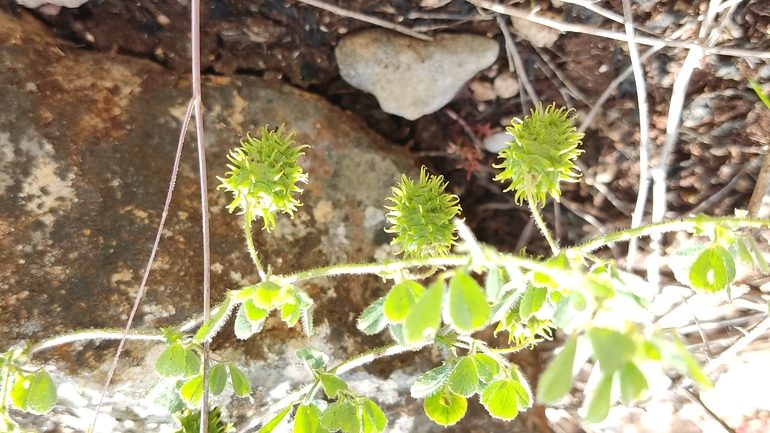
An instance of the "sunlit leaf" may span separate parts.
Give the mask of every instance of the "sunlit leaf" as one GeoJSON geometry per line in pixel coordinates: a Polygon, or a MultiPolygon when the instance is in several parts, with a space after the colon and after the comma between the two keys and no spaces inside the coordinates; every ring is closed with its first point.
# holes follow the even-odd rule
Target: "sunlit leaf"
{"type": "Polygon", "coordinates": [[[304,362],[310,371],[319,370],[325,367],[329,361],[329,357],[324,353],[311,347],[304,347],[296,351],[295,354],[300,360],[304,362]]]}
{"type": "Polygon", "coordinates": [[[424,291],[423,287],[419,283],[408,280],[397,284],[392,288],[387,296],[383,307],[385,316],[393,323],[402,323],[407,315],[424,291]]]}
{"type": "Polygon", "coordinates": [[[500,294],[503,282],[502,281],[501,274],[502,270],[498,268],[494,267],[489,270],[486,276],[484,286],[487,298],[487,300],[491,302],[496,300],[500,294]]]}
{"type": "Polygon", "coordinates": [[[572,335],[566,343],[562,351],[553,359],[541,376],[537,388],[538,400],[541,402],[555,402],[568,393],[572,386],[572,371],[577,345],[577,337],[572,335]]]}
{"type": "Polygon", "coordinates": [[[603,421],[608,415],[610,407],[610,399],[613,379],[613,375],[609,374],[602,377],[596,387],[592,390],[587,390],[585,400],[582,408],[584,421],[590,423],[595,423],[603,421]]]}
{"type": "Polygon", "coordinates": [[[620,383],[621,394],[624,404],[628,405],[628,404],[641,398],[642,393],[648,388],[648,383],[643,373],[633,361],[628,361],[622,366],[618,372],[620,383]]]}
{"type": "Polygon", "coordinates": [[[323,413],[320,422],[320,426],[332,432],[340,430],[346,433],[359,433],[360,429],[360,424],[356,408],[351,402],[346,399],[341,399],[329,405],[323,413]]]}
{"type": "Polygon", "coordinates": [[[488,355],[483,353],[477,353],[472,356],[476,366],[479,380],[486,383],[492,382],[501,370],[499,363],[495,359],[488,355]]]}
{"type": "Polygon", "coordinates": [[[229,363],[228,367],[233,388],[236,395],[241,396],[245,396],[249,394],[251,390],[250,382],[247,376],[239,369],[231,363],[229,363]]]}
{"type": "Polygon", "coordinates": [[[320,380],[325,392],[328,397],[332,399],[336,398],[338,394],[348,390],[348,385],[341,379],[337,376],[332,374],[325,373],[320,375],[320,380]]]}
{"type": "Polygon", "coordinates": [[[443,364],[425,373],[418,378],[412,386],[410,391],[413,398],[418,399],[432,395],[441,389],[448,380],[456,364],[450,362],[446,362],[443,364]]]}
{"type": "Polygon", "coordinates": [[[200,358],[195,351],[188,347],[189,348],[185,348],[185,368],[184,377],[188,377],[193,376],[201,372],[201,363],[200,358]]]}
{"type": "Polygon", "coordinates": [[[687,286],[691,286],[689,278],[690,271],[696,259],[707,249],[707,245],[701,244],[690,244],[679,249],[668,257],[668,265],[674,274],[674,277],[681,283],[687,286]]]}
{"type": "Polygon", "coordinates": [[[465,398],[452,392],[445,388],[445,389],[425,399],[424,404],[424,409],[427,416],[436,423],[443,426],[447,426],[455,424],[464,416],[467,409],[467,402],[465,398]]]}
{"type": "Polygon", "coordinates": [[[729,286],[735,278],[736,273],[734,260],[727,250],[723,247],[719,245],[712,245],[703,251],[693,264],[689,274],[690,283],[693,288],[711,292],[717,292],[729,286]]]}
{"type": "Polygon", "coordinates": [[[481,402],[492,417],[509,421],[515,418],[519,412],[517,400],[517,395],[526,393],[519,383],[511,379],[503,379],[491,383],[483,392],[481,396],[481,402]]]}
{"type": "Polygon", "coordinates": [[[368,399],[365,399],[361,407],[361,421],[362,433],[379,433],[383,431],[387,425],[387,418],[380,408],[372,401],[368,399]]]}
{"type": "Polygon", "coordinates": [[[245,301],[242,305],[245,310],[246,317],[250,322],[255,323],[265,319],[268,315],[268,311],[264,309],[257,307],[254,303],[252,299],[248,299],[250,300],[245,301]]]}
{"type": "Polygon", "coordinates": [[[460,357],[455,368],[449,376],[448,385],[451,390],[455,393],[468,398],[477,392],[479,382],[477,369],[472,357],[460,357]]]}
{"type": "Polygon", "coordinates": [[[387,326],[388,322],[383,310],[386,297],[382,297],[373,303],[362,312],[357,321],[357,328],[361,331],[368,335],[373,335],[379,333],[387,326]]]}
{"type": "Polygon", "coordinates": [[[328,431],[320,426],[320,420],[323,412],[314,404],[307,405],[302,404],[297,407],[294,422],[293,433],[327,433],[328,431]]]}
{"type": "Polygon", "coordinates": [[[600,364],[601,370],[607,374],[611,374],[634,356],[636,349],[634,341],[628,336],[612,329],[602,328],[589,328],[586,333],[591,343],[594,353],[595,358],[600,364]]]}
{"type": "Polygon", "coordinates": [[[274,282],[270,281],[266,281],[259,284],[255,293],[251,299],[256,307],[269,311],[276,308],[280,308],[285,303],[291,300],[291,297],[281,286],[274,282]]]}
{"type": "Polygon", "coordinates": [[[470,333],[483,327],[489,319],[490,315],[490,308],[483,291],[476,281],[471,277],[458,271],[451,279],[449,285],[449,290],[447,314],[445,321],[450,324],[458,331],[464,333],[470,333]]]}
{"type": "Polygon", "coordinates": [[[281,422],[291,410],[294,406],[290,405],[283,410],[274,417],[263,426],[257,433],[272,433],[275,429],[281,422]]]}
{"type": "Polygon", "coordinates": [[[546,299],[548,293],[548,289],[541,287],[535,287],[531,285],[527,287],[527,288],[522,298],[519,311],[521,318],[525,320],[527,319],[539,311],[543,305],[546,299]]]}
{"type": "Polygon", "coordinates": [[[298,323],[300,316],[301,308],[298,303],[291,303],[287,302],[282,305],[281,310],[281,317],[284,322],[290,327],[292,327],[298,323]]]}
{"type": "Polygon", "coordinates": [[[210,390],[213,395],[218,395],[223,392],[227,384],[227,372],[224,364],[216,364],[210,371],[210,390]]]}
{"type": "Polygon", "coordinates": [[[183,384],[180,390],[180,394],[183,400],[191,406],[197,406],[202,396],[203,390],[203,375],[196,375],[183,384]]]}
{"type": "Polygon", "coordinates": [[[411,344],[417,344],[425,340],[433,339],[440,326],[442,306],[444,291],[444,284],[443,280],[439,279],[431,285],[417,301],[405,319],[404,324],[404,336],[406,341],[411,344]]]}
{"type": "Polygon", "coordinates": [[[247,339],[261,330],[265,322],[265,318],[256,321],[252,321],[247,317],[245,304],[241,304],[236,315],[234,331],[237,338],[243,340],[247,339]]]}
{"type": "Polygon", "coordinates": [[[155,363],[155,371],[162,377],[179,377],[184,375],[186,366],[186,351],[184,346],[179,343],[174,343],[165,349],[155,363]]]}
{"type": "Polygon", "coordinates": [[[195,342],[200,343],[210,342],[213,337],[218,333],[227,321],[229,317],[231,309],[231,300],[229,294],[228,295],[223,302],[213,313],[208,321],[199,329],[194,338],[195,342]]]}

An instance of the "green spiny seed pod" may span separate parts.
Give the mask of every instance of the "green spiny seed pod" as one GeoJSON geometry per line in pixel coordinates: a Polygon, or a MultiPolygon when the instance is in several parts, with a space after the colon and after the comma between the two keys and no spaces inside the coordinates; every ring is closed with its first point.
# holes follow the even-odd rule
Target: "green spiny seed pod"
{"type": "Polygon", "coordinates": [[[308,177],[298,163],[297,158],[305,153],[301,151],[308,145],[294,146],[293,132],[283,138],[283,125],[276,131],[269,131],[263,126],[261,140],[255,139],[249,136],[241,141],[241,146],[229,152],[228,158],[232,164],[228,164],[229,170],[224,178],[218,177],[221,183],[218,188],[233,192],[234,198],[228,208],[231,213],[235,210],[251,219],[261,214],[264,220],[264,229],[271,231],[275,226],[275,211],[287,213],[293,217],[293,213],[302,203],[291,194],[303,192],[296,184],[302,182],[307,183],[308,177]]]}
{"type": "Polygon", "coordinates": [[[544,109],[541,102],[524,120],[514,118],[506,131],[515,138],[509,143],[509,147],[500,151],[499,155],[504,161],[492,167],[504,169],[493,179],[501,182],[510,179],[511,183],[503,192],[515,190],[515,202],[521,205],[530,193],[536,204],[544,205],[548,193],[558,202],[561,194],[560,181],[577,182],[580,176],[573,161],[584,151],[578,149],[584,134],[576,132],[573,122],[576,117],[575,111],[562,108],[557,110],[554,103],[544,109]]]}
{"type": "Polygon", "coordinates": [[[395,204],[385,207],[388,209],[387,220],[393,226],[384,230],[397,235],[390,244],[399,244],[398,254],[403,253],[406,258],[428,257],[447,254],[455,240],[453,218],[460,212],[459,199],[456,195],[450,194],[444,192],[447,185],[442,176],[435,176],[427,174],[427,169],[423,166],[421,170],[420,180],[416,183],[404,175],[398,186],[392,188],[393,196],[386,198],[395,204]]]}

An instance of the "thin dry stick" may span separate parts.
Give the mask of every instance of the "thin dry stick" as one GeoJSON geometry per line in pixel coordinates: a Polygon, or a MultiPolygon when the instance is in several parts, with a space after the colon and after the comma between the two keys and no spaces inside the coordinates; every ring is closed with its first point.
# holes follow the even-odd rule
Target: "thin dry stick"
{"type": "MultiPolygon", "coordinates": [[[[498,16],[497,20],[500,27],[506,40],[506,44],[513,58],[517,75],[522,83],[524,88],[532,101],[533,105],[541,100],[535,91],[533,86],[528,78],[521,58],[513,40],[508,29],[505,21],[502,17],[498,16]]],[[[526,112],[524,105],[522,103],[522,111],[526,112]]]]}
{"type": "MultiPolygon", "coordinates": [[[[720,201],[731,192],[743,176],[744,172],[742,171],[736,174],[730,182],[718,192],[707,199],[688,212],[684,213],[684,216],[690,215],[694,216],[704,211],[714,204],[720,201]]],[[[749,212],[750,218],[757,218],[757,214],[751,215],[751,205],[749,205],[749,212]]],[[[768,173],[768,180],[770,180],[770,173],[768,173]]]]}
{"type": "Polygon", "coordinates": [[[694,393],[688,389],[680,388],[685,396],[693,402],[697,404],[710,416],[715,420],[729,433],[735,433],[735,430],[730,427],[727,423],[718,416],[709,408],[705,404],[701,399],[700,396],[694,393]]]}
{"type": "Polygon", "coordinates": [[[556,76],[574,97],[590,107],[592,105],[585,94],[566,77],[553,61],[546,51],[535,46],[534,49],[556,76]]]}
{"type": "Polygon", "coordinates": [[[746,335],[737,341],[730,347],[704,366],[703,371],[707,374],[713,373],[716,369],[724,364],[739,353],[742,350],[770,329],[770,317],[767,317],[746,335]]]}
{"type": "MultiPolygon", "coordinates": [[[[207,178],[204,138],[203,110],[201,89],[200,34],[200,0],[191,0],[191,36],[192,80],[192,96],[194,103],[198,160],[201,198],[203,266],[203,317],[204,323],[210,319],[210,231],[207,178]]],[[[200,414],[200,433],[208,433],[209,399],[210,344],[210,343],[203,343],[203,385],[200,414]]]]}
{"type": "Polygon", "coordinates": [[[432,41],[432,38],[400,25],[374,17],[351,11],[329,4],[315,0],[297,0],[300,2],[322,9],[326,10],[340,16],[355,19],[385,28],[425,41],[432,41]]]}
{"type": "MultiPolygon", "coordinates": [[[[625,19],[625,28],[628,39],[628,46],[637,92],[640,130],[639,157],[640,174],[639,187],[635,208],[632,217],[631,228],[636,228],[641,225],[644,214],[649,186],[649,120],[646,83],[644,72],[637,46],[633,41],[635,35],[630,0],[623,0],[623,7],[625,19]]],[[[627,258],[626,269],[630,271],[633,269],[639,239],[635,237],[630,240],[627,258]]]]}
{"type": "Polygon", "coordinates": [[[174,187],[176,182],[185,135],[189,125],[190,116],[193,108],[193,100],[191,99],[188,105],[184,120],[180,134],[173,168],[166,199],[153,246],[133,306],[125,327],[123,336],[120,341],[116,353],[110,366],[100,398],[95,411],[94,419],[91,426],[91,431],[95,431],[96,423],[108,389],[113,376],[126,341],[145,290],[146,285],[159,244],[169,209],[174,187]]]}
{"type": "Polygon", "coordinates": [[[750,218],[757,218],[760,210],[765,193],[770,182],[770,157],[769,159],[765,153],[761,168],[751,196],[748,208],[748,213],[750,218]]]}
{"type": "MultiPolygon", "coordinates": [[[[468,0],[472,5],[514,17],[526,19],[535,23],[556,29],[564,33],[571,32],[588,34],[609,39],[627,42],[626,34],[601,29],[591,26],[567,23],[560,21],[541,17],[528,11],[499,4],[489,0],[468,0]]],[[[659,38],[635,36],[634,43],[652,46],[662,44],[666,46],[692,50],[697,49],[702,50],[704,54],[713,54],[734,57],[766,59],[770,59],[770,52],[706,46],[696,43],[673,40],[669,38],[659,38]]]]}
{"type": "MultiPolygon", "coordinates": [[[[611,11],[598,6],[594,2],[583,0],[563,0],[564,3],[569,3],[577,5],[587,9],[599,15],[621,24],[625,24],[624,17],[611,11]]],[[[644,26],[637,23],[633,23],[633,27],[638,30],[654,35],[659,36],[658,33],[644,26]]]]}

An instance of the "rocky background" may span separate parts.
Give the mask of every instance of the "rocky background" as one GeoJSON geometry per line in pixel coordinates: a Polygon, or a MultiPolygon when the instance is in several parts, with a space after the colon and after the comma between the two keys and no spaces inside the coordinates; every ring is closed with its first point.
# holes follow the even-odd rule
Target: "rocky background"
{"type": "MultiPolygon", "coordinates": [[[[332,12],[295,0],[207,0],[202,18],[205,119],[212,221],[213,297],[256,281],[237,218],[224,210],[228,198],[213,189],[224,170],[225,154],[244,134],[284,123],[313,148],[301,162],[311,176],[297,220],[280,217],[274,234],[254,233],[259,253],[280,273],[337,263],[381,260],[391,252],[384,229],[383,199],[402,172],[413,175],[421,163],[446,176],[461,200],[466,220],[480,239],[506,251],[549,252],[522,210],[490,180],[496,151],[506,139],[503,130],[513,116],[524,116],[532,102],[521,78],[527,78],[539,100],[575,107],[583,117],[630,62],[624,44],[585,33],[561,32],[519,19],[502,19],[463,0],[363,0],[335,2],[343,11],[332,12]],[[417,31],[417,39],[355,19],[356,12],[417,31]],[[511,71],[505,31],[510,32],[522,59],[522,69],[511,71]]],[[[123,326],[148,257],[167,188],[178,132],[189,95],[189,2],[185,0],[8,0],[0,3],[0,349],[76,329],[123,326]]],[[[688,87],[680,140],[669,163],[669,219],[695,211],[724,216],[746,206],[768,140],[770,113],[747,86],[747,77],[769,81],[770,67],[765,60],[711,55],[702,60],[688,87]]],[[[770,413],[767,339],[761,339],[717,377],[717,391],[701,395],[713,414],[675,392],[660,396],[641,408],[616,408],[601,426],[581,426],[575,415],[580,396],[549,412],[550,428],[540,407],[506,425],[491,419],[476,401],[463,421],[448,431],[603,431],[678,432],[722,431],[717,416],[742,433],[766,431],[770,413]]],[[[353,277],[313,282],[304,286],[316,302],[316,335],[309,340],[276,319],[248,343],[236,342],[229,330],[217,339],[214,350],[244,367],[255,386],[251,401],[224,396],[225,411],[239,427],[308,378],[292,351],[310,344],[338,361],[388,342],[388,337],[368,338],[355,329],[355,315],[389,289],[376,278],[353,277]]],[[[638,190],[638,115],[633,79],[625,79],[616,88],[586,132],[582,162],[587,182],[566,186],[561,206],[545,208],[544,216],[562,243],[568,244],[628,225],[638,190]]],[[[136,328],[149,329],[175,324],[201,311],[201,271],[197,172],[193,141],[188,138],[172,208],[136,328]]],[[[661,326],[678,328],[700,360],[706,360],[764,317],[767,279],[750,275],[744,279],[743,303],[705,299],[669,284],[660,298],[661,326]]],[[[51,415],[21,418],[40,431],[84,431],[90,420],[115,343],[95,342],[54,349],[40,356],[61,385],[59,404],[51,415]]],[[[400,355],[349,374],[350,385],[382,403],[393,432],[444,431],[429,421],[407,391],[417,375],[442,361],[441,352],[400,355]]],[[[172,420],[142,400],[154,378],[152,366],[162,347],[130,343],[108,397],[99,431],[160,431],[171,428],[172,420]]],[[[708,1],[633,1],[634,21],[650,35],[692,40],[708,1]]],[[[770,9],[764,0],[746,0],[720,15],[721,46],[759,52],[770,50],[770,9]]],[[[687,51],[668,47],[646,61],[653,145],[663,144],[672,85],[687,51]]],[[[622,30],[612,19],[576,2],[535,1],[545,16],[581,25],[622,30]]],[[[533,381],[556,343],[516,358],[533,381]]],[[[621,0],[600,2],[607,11],[622,15],[621,0]]],[[[621,246],[604,254],[622,260],[625,254],[621,246]]],[[[672,251],[681,239],[669,239],[672,251]]]]}

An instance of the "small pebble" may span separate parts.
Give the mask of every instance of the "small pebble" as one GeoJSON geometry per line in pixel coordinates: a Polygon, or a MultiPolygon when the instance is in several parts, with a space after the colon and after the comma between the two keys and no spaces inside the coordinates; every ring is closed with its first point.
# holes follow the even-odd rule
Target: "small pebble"
{"type": "Polygon", "coordinates": [[[470,89],[473,94],[474,98],[479,101],[488,101],[492,100],[496,97],[496,93],[491,83],[483,81],[475,81],[470,85],[470,89]]]}
{"type": "Polygon", "coordinates": [[[499,98],[506,99],[515,96],[519,93],[519,85],[517,77],[510,72],[505,71],[496,77],[493,83],[494,92],[499,98]]]}
{"type": "Polygon", "coordinates": [[[482,142],[483,146],[488,152],[493,153],[498,153],[502,150],[508,147],[508,142],[512,141],[513,137],[506,132],[502,131],[493,134],[484,138],[482,142]]]}

